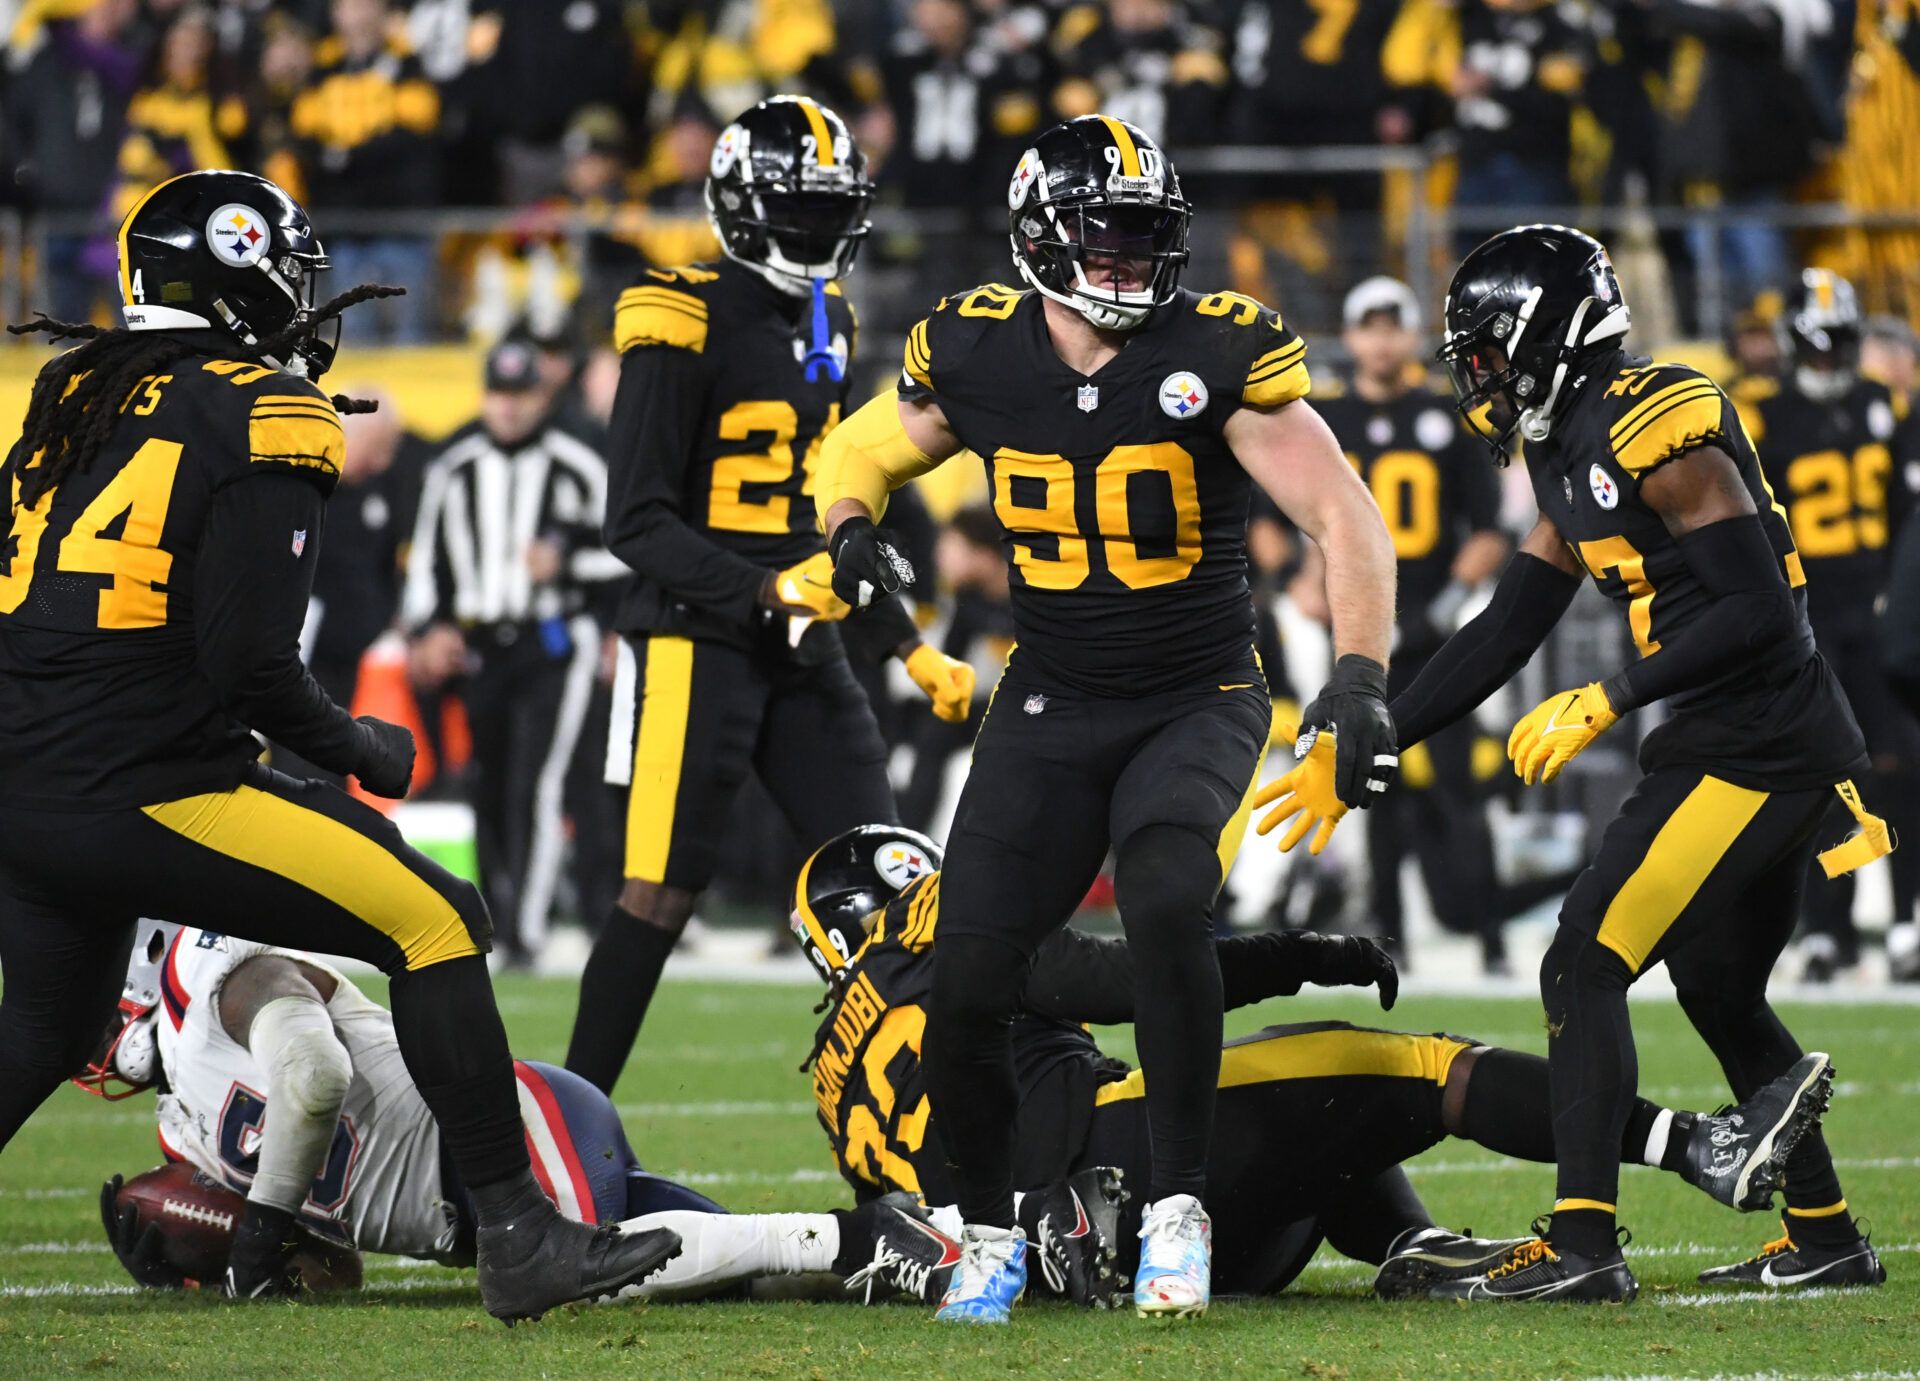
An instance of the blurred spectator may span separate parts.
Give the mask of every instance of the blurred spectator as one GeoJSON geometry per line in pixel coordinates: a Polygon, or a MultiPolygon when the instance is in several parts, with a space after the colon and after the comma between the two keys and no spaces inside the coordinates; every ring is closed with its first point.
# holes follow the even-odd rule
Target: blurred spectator
{"type": "MultiPolygon", "coordinates": [[[[1920,399],[1920,339],[1911,325],[1903,319],[1887,315],[1868,317],[1863,326],[1859,369],[1863,376],[1883,384],[1911,410],[1920,399]]],[[[1920,496],[1920,475],[1909,475],[1905,483],[1908,490],[1920,496]]]]}
{"type": "Polygon", "coordinates": [[[405,286],[409,295],[363,308],[370,321],[386,308],[391,340],[408,344],[426,339],[432,240],[378,228],[381,212],[439,205],[439,156],[434,140],[440,98],[392,26],[387,0],[332,0],[333,31],[319,46],[313,73],[292,107],[292,125],[311,208],[324,226],[327,212],[359,211],[350,234],[330,233],[327,242],[335,268],[347,286],[373,280],[405,286]]]}
{"type": "Polygon", "coordinates": [[[1781,321],[1783,302],[1779,291],[1770,289],[1756,295],[1731,317],[1728,335],[1728,352],[1735,371],[1728,385],[1736,399],[1780,378],[1784,367],[1785,348],[1781,321]]]}
{"type": "Polygon", "coordinates": [[[1082,3],[1064,12],[1054,33],[1054,46],[1063,76],[1053,95],[1055,118],[1069,118],[1099,112],[1135,123],[1157,141],[1179,148],[1211,141],[1223,108],[1229,78],[1220,35],[1175,0],[1108,0],[1104,7],[1082,3]]]}
{"type": "Polygon", "coordinates": [[[308,194],[298,156],[293,126],[293,112],[296,100],[309,81],[315,62],[315,44],[312,32],[296,20],[276,11],[266,15],[257,70],[242,89],[247,108],[247,162],[304,202],[308,194]]]}
{"type": "MultiPolygon", "coordinates": [[[[1589,64],[1588,38],[1552,0],[1463,0],[1459,14],[1459,62],[1449,83],[1459,135],[1456,205],[1467,211],[1503,216],[1508,210],[1568,207],[1574,200],[1570,169],[1573,109],[1589,64]]],[[[1493,229],[1485,222],[1462,233],[1463,247],[1478,243],[1493,229]]]]}
{"type": "Polygon", "coordinates": [[[477,0],[469,34],[473,84],[487,96],[475,109],[480,133],[497,140],[501,195],[508,205],[536,202],[559,191],[562,178],[562,139],[578,111],[593,105],[625,109],[634,85],[635,53],[625,25],[625,5],[618,0],[477,0]]]}
{"type": "Polygon", "coordinates": [[[647,7],[648,28],[642,39],[651,61],[648,124],[655,130],[665,130],[677,116],[694,106],[710,113],[742,111],[773,92],[791,89],[804,71],[833,52],[836,45],[835,13],[828,0],[663,0],[647,7]]]}
{"type": "Polygon", "coordinates": [[[44,25],[25,48],[9,53],[4,112],[13,171],[27,208],[79,222],[51,230],[46,239],[46,311],[64,321],[86,321],[107,291],[115,271],[107,200],[115,179],[127,107],[142,71],[142,57],[129,32],[137,12],[136,0],[99,0],[73,18],[44,25]]]}
{"type": "Polygon", "coordinates": [[[525,962],[544,941],[563,859],[565,790],[601,660],[601,632],[587,609],[601,586],[628,573],[601,543],[607,473],[600,452],[550,418],[535,351],[522,341],[505,341],[488,354],[480,416],[453,434],[429,468],[409,555],[401,616],[412,634],[411,669],[415,685],[430,691],[457,681],[471,723],[479,880],[509,958],[525,962]]]}
{"type": "Polygon", "coordinates": [[[136,93],[128,109],[126,134],[119,157],[120,181],[113,201],[116,219],[123,218],[146,193],[164,181],[189,171],[236,166],[227,141],[245,135],[246,107],[235,97],[218,102],[210,88],[210,69],[214,51],[214,34],[210,13],[196,6],[181,9],[163,34],[157,53],[155,79],[136,93]]]}

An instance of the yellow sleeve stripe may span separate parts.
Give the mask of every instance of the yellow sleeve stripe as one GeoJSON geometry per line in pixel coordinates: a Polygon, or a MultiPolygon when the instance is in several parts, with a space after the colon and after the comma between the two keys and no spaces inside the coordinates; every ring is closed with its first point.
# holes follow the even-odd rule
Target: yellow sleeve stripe
{"type": "Polygon", "coordinates": [[[1248,380],[1242,391],[1242,403],[1260,407],[1276,407],[1309,395],[1311,388],[1311,377],[1303,362],[1297,362],[1277,372],[1270,372],[1258,380],[1248,380]]]}
{"type": "Polygon", "coordinates": [[[909,334],[905,351],[904,368],[909,377],[924,387],[932,387],[930,376],[931,359],[928,338],[928,322],[923,319],[912,328],[909,334]]]}
{"type": "Polygon", "coordinates": [[[703,352],[708,331],[709,313],[705,303],[695,296],[667,289],[642,286],[622,293],[616,304],[614,336],[616,349],[622,352],[640,343],[663,344],[703,352]]]}
{"type": "Polygon", "coordinates": [[[1291,345],[1271,352],[1255,360],[1248,373],[1249,382],[1262,380],[1303,361],[1306,351],[1305,341],[1297,341],[1291,345]]]}
{"type": "Polygon", "coordinates": [[[632,306],[653,305],[684,312],[704,321],[709,315],[706,303],[697,296],[662,287],[641,286],[625,290],[617,300],[616,310],[632,306]]]}
{"type": "Polygon", "coordinates": [[[1102,119],[1119,150],[1121,159],[1121,175],[1137,179],[1141,174],[1137,148],[1125,126],[1115,118],[1102,115],[1102,119]]]}
{"type": "Polygon", "coordinates": [[[261,395],[253,400],[252,411],[255,416],[266,410],[277,410],[309,412],[338,423],[338,415],[330,400],[304,395],[261,395]]]}
{"type": "Polygon", "coordinates": [[[1609,437],[1617,445],[1626,432],[1663,402],[1670,400],[1685,390],[1698,388],[1704,385],[1712,388],[1711,381],[1697,375],[1693,375],[1662,388],[1636,405],[1611,425],[1609,437]]]}
{"type": "Polygon", "coordinates": [[[935,872],[922,885],[909,905],[907,921],[899,937],[901,944],[910,951],[921,952],[933,943],[938,914],[939,875],[935,872]]]}
{"type": "Polygon", "coordinates": [[[249,422],[249,462],[277,463],[320,470],[337,477],[344,461],[345,442],[344,433],[337,419],[321,419],[311,414],[276,413],[263,415],[256,411],[249,422]]]}
{"type": "Polygon", "coordinates": [[[1628,473],[1637,476],[1677,454],[1689,444],[1724,432],[1723,400],[1716,389],[1709,388],[1677,399],[1646,419],[1631,437],[1614,445],[1616,459],[1628,473]]]}
{"type": "Polygon", "coordinates": [[[1616,451],[1628,446],[1654,422],[1675,407],[1702,400],[1710,401],[1717,415],[1721,395],[1717,387],[1707,380],[1698,380],[1686,387],[1667,391],[1652,405],[1637,409],[1631,425],[1617,425],[1610,430],[1609,439],[1616,451]]]}

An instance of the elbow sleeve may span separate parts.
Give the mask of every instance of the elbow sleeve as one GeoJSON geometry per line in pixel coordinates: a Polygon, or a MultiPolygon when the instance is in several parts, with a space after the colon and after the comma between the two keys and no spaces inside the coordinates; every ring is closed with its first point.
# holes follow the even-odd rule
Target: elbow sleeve
{"type": "Polygon", "coordinates": [[[824,531],[828,512],[843,498],[861,502],[878,518],[884,513],[889,494],[909,480],[932,470],[940,463],[913,444],[900,420],[898,390],[889,390],[873,398],[832,430],[823,441],[815,482],[815,501],[819,524],[824,531]]]}
{"type": "Polygon", "coordinates": [[[352,1079],[351,1059],[333,1028],[326,1005],[309,996],[287,996],[263,1005],[249,1028],[249,1046],[255,1060],[267,1075],[269,1108],[262,1134],[258,1169],[248,1197],[293,1213],[305,1200],[314,1176],[322,1169],[352,1079]]]}

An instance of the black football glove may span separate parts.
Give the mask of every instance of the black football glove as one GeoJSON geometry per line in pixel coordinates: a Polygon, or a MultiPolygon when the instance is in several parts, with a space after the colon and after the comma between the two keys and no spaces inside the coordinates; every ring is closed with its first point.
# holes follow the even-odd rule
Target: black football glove
{"type": "Polygon", "coordinates": [[[296,1216],[284,1210],[250,1201],[229,1249],[228,1265],[223,1283],[223,1294],[230,1299],[255,1299],[291,1296],[301,1293],[302,1284],[291,1264],[302,1243],[296,1216]]]}
{"type": "Polygon", "coordinates": [[[916,581],[913,568],[891,535],[866,518],[852,517],[840,522],[828,544],[833,566],[832,588],[835,594],[855,610],[867,609],[877,594],[891,594],[916,581]]]}
{"type": "Polygon", "coordinates": [[[361,716],[356,720],[360,740],[354,774],[365,789],[374,795],[390,799],[404,799],[409,789],[416,753],[415,741],[409,729],[370,716],[361,716]]]}
{"type": "Polygon", "coordinates": [[[118,1173],[102,1186],[100,1200],[101,1216],[108,1240],[121,1264],[138,1284],[149,1288],[175,1290],[187,1288],[188,1278],[165,1260],[163,1239],[157,1224],[139,1225],[139,1209],[134,1205],[118,1206],[117,1199],[124,1182],[118,1173]]]}
{"type": "Polygon", "coordinates": [[[1301,712],[1301,733],[1295,747],[1295,758],[1305,757],[1317,732],[1331,730],[1335,737],[1334,791],[1341,802],[1350,808],[1366,808],[1389,786],[1398,764],[1395,728],[1386,704],[1386,672],[1378,663],[1356,653],[1340,657],[1320,695],[1301,712]]]}
{"type": "Polygon", "coordinates": [[[1390,954],[1372,940],[1358,936],[1302,934],[1293,935],[1296,972],[1305,983],[1321,987],[1344,986],[1376,986],[1381,1010],[1391,1010],[1397,1000],[1398,982],[1397,969],[1390,954]]]}

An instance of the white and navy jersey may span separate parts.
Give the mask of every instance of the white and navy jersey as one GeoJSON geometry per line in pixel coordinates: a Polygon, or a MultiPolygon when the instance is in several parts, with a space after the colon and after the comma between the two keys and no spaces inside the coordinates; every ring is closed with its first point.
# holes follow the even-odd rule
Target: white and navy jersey
{"type": "Polygon", "coordinates": [[[598,449],[560,427],[548,424],[512,450],[501,447],[477,421],[457,431],[428,467],[409,557],[401,617],[410,628],[444,620],[467,627],[540,621],[580,613],[595,590],[629,574],[624,564],[606,550],[600,531],[606,508],[607,471],[598,449]],[[536,583],[527,569],[526,549],[539,538],[557,543],[565,554],[561,573],[553,580],[536,583]]]}
{"type": "MultiPolygon", "coordinates": [[[[243,962],[258,955],[284,955],[334,976],[337,986],[326,1007],[353,1066],[351,1082],[326,1162],[313,1184],[302,1214],[336,1225],[359,1249],[464,1264],[459,1212],[443,1189],[439,1130],[404,1065],[390,1014],[322,959],[190,927],[177,934],[162,968],[158,1044],[169,1088],[157,1101],[160,1146],[245,1195],[251,1184],[272,1094],[269,1079],[250,1052],[226,1035],[218,1009],[222,983],[243,962]]],[[[536,1179],[565,1216],[592,1224],[607,1216],[595,1203],[593,1171],[576,1148],[563,1104],[540,1071],[516,1061],[517,1093],[536,1179]]]]}

